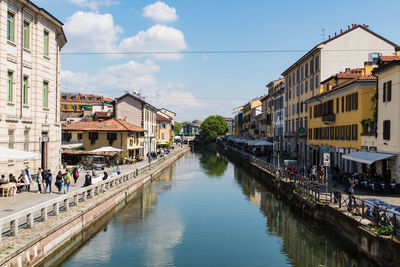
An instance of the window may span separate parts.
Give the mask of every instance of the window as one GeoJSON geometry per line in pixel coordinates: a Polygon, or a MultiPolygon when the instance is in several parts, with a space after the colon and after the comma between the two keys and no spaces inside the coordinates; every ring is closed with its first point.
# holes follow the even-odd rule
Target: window
{"type": "Polygon", "coordinates": [[[313,90],[314,88],[314,81],[312,77],[310,80],[310,90],[313,90]]]}
{"type": "Polygon", "coordinates": [[[8,130],[9,140],[8,144],[8,148],[13,149],[14,149],[14,130],[8,130]]]}
{"type": "Polygon", "coordinates": [[[10,12],[8,12],[7,15],[7,40],[14,42],[14,28],[15,28],[14,14],[10,12]]]}
{"type": "Polygon", "coordinates": [[[160,138],[164,139],[165,138],[165,134],[163,133],[162,132],[162,137],[160,138]]]}
{"type": "Polygon", "coordinates": [[[300,92],[299,88],[299,85],[297,85],[296,90],[296,95],[299,96],[299,90],[300,92]]]}
{"type": "Polygon", "coordinates": [[[25,130],[24,133],[24,151],[29,151],[29,130],[25,130]]]}
{"type": "Polygon", "coordinates": [[[355,142],[358,138],[358,126],[359,125],[356,124],[352,125],[352,140],[355,140],[355,142]]]}
{"type": "Polygon", "coordinates": [[[312,59],[310,62],[310,74],[311,76],[314,72],[314,62],[312,59]]]}
{"type": "Polygon", "coordinates": [[[291,90],[289,90],[288,94],[288,98],[290,101],[291,97],[291,90]]]}
{"type": "Polygon", "coordinates": [[[309,70],[308,67],[309,69],[308,64],[309,63],[306,63],[305,66],[305,76],[307,79],[309,70]]]}
{"type": "Polygon", "coordinates": [[[344,100],[344,96],[342,96],[342,103],[341,110],[342,108],[342,113],[344,113],[344,108],[345,104],[344,100]]]}
{"type": "Polygon", "coordinates": [[[24,76],[23,95],[23,103],[24,105],[28,105],[28,77],[26,76],[24,76]]]}
{"type": "Polygon", "coordinates": [[[318,89],[319,87],[319,77],[317,74],[315,77],[315,88],[318,89]]]}
{"type": "Polygon", "coordinates": [[[309,92],[308,91],[308,81],[305,81],[305,93],[309,92]]]}
{"type": "Polygon", "coordinates": [[[62,134],[62,141],[69,142],[70,142],[70,141],[72,138],[72,134],[70,133],[65,132],[63,133],[62,134]]]}
{"type": "Polygon", "coordinates": [[[98,132],[89,132],[89,138],[91,141],[92,146],[96,141],[98,138],[98,132]]]}
{"type": "Polygon", "coordinates": [[[289,83],[288,81],[288,87],[291,87],[291,77],[290,74],[288,79],[289,83]]]}
{"type": "Polygon", "coordinates": [[[318,72],[319,70],[319,56],[316,56],[315,61],[315,72],[318,72]]]}
{"type": "Polygon", "coordinates": [[[339,133],[338,135],[339,130],[338,132],[339,127],[335,126],[334,129],[335,127],[335,140],[339,140],[339,133]]]}
{"type": "Polygon", "coordinates": [[[303,83],[301,83],[300,87],[301,95],[303,95],[303,83]]]}
{"type": "Polygon", "coordinates": [[[346,127],[346,140],[351,140],[351,125],[344,126],[346,127]]]}
{"type": "Polygon", "coordinates": [[[303,111],[303,102],[301,102],[300,105],[300,113],[304,112],[303,111]]]}
{"type": "Polygon", "coordinates": [[[354,93],[351,95],[352,101],[352,110],[357,110],[358,108],[358,92],[354,93]]]}
{"type": "Polygon", "coordinates": [[[44,56],[47,56],[48,58],[49,54],[49,32],[45,31],[44,32],[44,56]]]}
{"type": "Polygon", "coordinates": [[[387,120],[383,121],[383,139],[386,140],[390,140],[390,120],[387,120]]]}
{"type": "Polygon", "coordinates": [[[304,66],[302,66],[301,69],[301,79],[299,80],[303,81],[304,79],[304,66]]]}
{"type": "Polygon", "coordinates": [[[309,140],[312,140],[312,129],[310,129],[308,130],[309,134],[309,140]]]}
{"type": "Polygon", "coordinates": [[[300,69],[297,69],[296,76],[296,83],[298,83],[300,78],[300,69]]]}
{"type": "Polygon", "coordinates": [[[26,21],[24,21],[24,27],[23,31],[24,37],[24,44],[23,42],[24,48],[29,49],[30,33],[30,23],[26,21]]]}
{"type": "Polygon", "coordinates": [[[48,108],[48,82],[43,82],[43,106],[44,108],[48,108]]]}
{"type": "Polygon", "coordinates": [[[336,113],[339,113],[339,98],[337,98],[336,101],[336,113]]]}
{"type": "Polygon", "coordinates": [[[388,81],[383,84],[383,102],[386,102],[391,101],[392,84],[392,81],[388,81]]]}
{"type": "Polygon", "coordinates": [[[312,106],[310,106],[309,112],[309,116],[311,120],[312,118],[312,106]]]}
{"type": "Polygon", "coordinates": [[[111,147],[113,143],[116,139],[117,141],[117,133],[107,133],[107,139],[109,142],[109,143],[111,147]]]}
{"type": "Polygon", "coordinates": [[[8,102],[11,103],[13,102],[13,72],[8,72],[8,102]]]}
{"type": "Polygon", "coordinates": [[[77,139],[80,140],[82,140],[83,136],[82,137],[82,133],[78,133],[77,135],[77,139]]]}
{"type": "Polygon", "coordinates": [[[304,103],[305,107],[305,112],[307,112],[308,108],[308,103],[304,103]]]}

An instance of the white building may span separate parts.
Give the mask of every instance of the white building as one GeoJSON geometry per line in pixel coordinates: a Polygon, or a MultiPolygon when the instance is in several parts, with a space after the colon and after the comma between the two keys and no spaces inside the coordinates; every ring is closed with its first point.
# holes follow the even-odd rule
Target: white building
{"type": "Polygon", "coordinates": [[[61,166],[61,155],[60,94],[60,51],[67,41],[62,28],[63,24],[48,12],[29,1],[19,0],[9,0],[0,2],[0,86],[0,133],[0,146],[37,153],[41,155],[40,159],[28,161],[16,161],[0,162],[0,172],[5,175],[12,173],[17,177],[26,164],[30,166],[31,170],[41,167],[48,169],[49,168],[55,173],[61,166]]]}

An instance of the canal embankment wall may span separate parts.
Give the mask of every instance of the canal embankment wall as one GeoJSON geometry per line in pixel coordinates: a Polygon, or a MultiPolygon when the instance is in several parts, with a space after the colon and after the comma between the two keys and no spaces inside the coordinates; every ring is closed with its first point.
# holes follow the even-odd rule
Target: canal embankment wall
{"type": "Polygon", "coordinates": [[[151,166],[147,165],[139,169],[136,169],[66,195],[62,195],[54,199],[4,218],[0,218],[0,226],[10,225],[10,236],[0,241],[0,266],[35,266],[40,265],[53,266],[58,263],[59,257],[52,257],[56,254],[67,256],[73,252],[79,245],[96,232],[110,213],[121,207],[128,201],[146,184],[190,150],[188,146],[159,160],[151,166]]]}
{"type": "Polygon", "coordinates": [[[259,167],[259,166],[248,161],[242,154],[219,145],[217,145],[217,150],[224,155],[231,161],[247,170],[259,180],[265,184],[273,192],[275,192],[278,198],[284,201],[291,207],[293,211],[312,220],[316,223],[321,223],[330,229],[336,232],[343,241],[349,243],[357,250],[379,265],[386,266],[400,266],[400,243],[398,239],[379,235],[370,229],[357,218],[350,216],[332,205],[323,203],[318,203],[308,200],[296,192],[296,186],[293,182],[289,182],[276,178],[275,174],[259,167]]]}

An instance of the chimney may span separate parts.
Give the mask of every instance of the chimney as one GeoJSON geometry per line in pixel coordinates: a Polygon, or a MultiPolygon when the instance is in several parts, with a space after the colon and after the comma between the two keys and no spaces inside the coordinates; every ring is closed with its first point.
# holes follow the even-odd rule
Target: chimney
{"type": "Polygon", "coordinates": [[[364,63],[364,68],[361,73],[363,76],[366,75],[371,75],[372,73],[372,71],[375,66],[376,65],[372,62],[367,61],[365,62],[364,63]]]}
{"type": "Polygon", "coordinates": [[[396,56],[400,56],[400,46],[396,46],[395,49],[395,54],[396,56]]]}
{"type": "Polygon", "coordinates": [[[345,72],[349,72],[350,70],[350,68],[345,68],[345,72]]]}
{"type": "Polygon", "coordinates": [[[335,36],[336,38],[337,34],[335,31],[335,36]]]}
{"type": "Polygon", "coordinates": [[[331,39],[331,36],[329,34],[329,39],[331,39]]]}
{"type": "Polygon", "coordinates": [[[340,34],[344,33],[343,32],[342,28],[340,31],[340,34]]]}
{"type": "Polygon", "coordinates": [[[350,30],[350,26],[348,24],[348,30],[350,30]]]}

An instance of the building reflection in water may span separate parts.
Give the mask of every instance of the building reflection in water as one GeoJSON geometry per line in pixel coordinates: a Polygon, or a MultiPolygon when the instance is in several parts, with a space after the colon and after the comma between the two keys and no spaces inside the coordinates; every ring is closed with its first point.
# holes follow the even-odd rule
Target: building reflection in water
{"type": "Polygon", "coordinates": [[[239,168],[235,167],[234,173],[235,179],[242,189],[243,193],[249,200],[258,205],[267,219],[266,226],[266,231],[270,234],[280,237],[282,241],[282,250],[288,257],[294,266],[375,266],[364,258],[358,257],[357,251],[349,255],[347,251],[353,251],[350,249],[341,249],[343,242],[339,244],[342,240],[338,240],[336,235],[326,227],[319,227],[309,220],[306,221],[293,214],[288,206],[276,198],[274,194],[267,190],[265,186],[239,168]]]}

